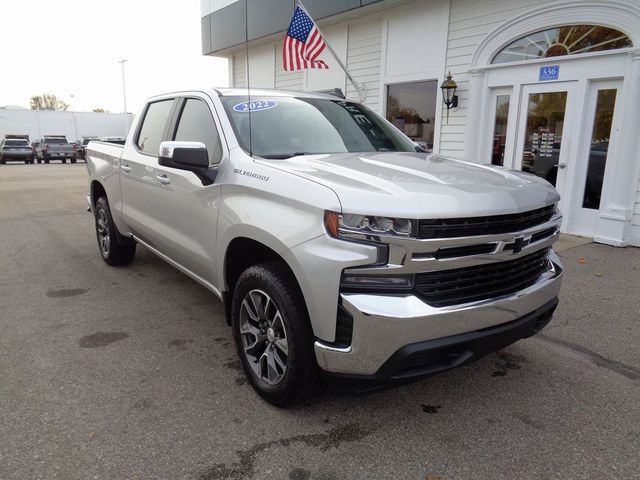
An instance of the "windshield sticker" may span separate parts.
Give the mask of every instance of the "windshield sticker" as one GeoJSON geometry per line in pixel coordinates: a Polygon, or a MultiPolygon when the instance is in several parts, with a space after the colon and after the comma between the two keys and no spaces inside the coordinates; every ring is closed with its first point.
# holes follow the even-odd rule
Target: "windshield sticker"
{"type": "Polygon", "coordinates": [[[233,110],[237,112],[254,112],[258,111],[267,110],[275,107],[279,104],[277,102],[270,100],[253,100],[249,102],[244,102],[237,104],[233,106],[233,110]]]}

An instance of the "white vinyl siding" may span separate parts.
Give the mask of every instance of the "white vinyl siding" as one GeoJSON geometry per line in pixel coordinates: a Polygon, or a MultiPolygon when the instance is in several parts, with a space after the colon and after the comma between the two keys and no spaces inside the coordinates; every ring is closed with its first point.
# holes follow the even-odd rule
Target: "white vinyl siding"
{"type": "MultiPolygon", "coordinates": [[[[350,24],[348,32],[347,65],[347,69],[357,83],[365,88],[366,99],[364,103],[376,112],[381,113],[380,94],[381,53],[382,33],[382,18],[377,18],[366,22],[350,24]]],[[[358,95],[354,86],[347,80],[345,93],[348,98],[358,99],[358,95]]]]}
{"type": "Polygon", "coordinates": [[[469,83],[470,77],[469,68],[472,57],[478,46],[489,33],[510,19],[524,12],[543,5],[556,3],[552,1],[540,1],[532,4],[531,0],[451,0],[447,48],[446,71],[451,71],[452,75],[458,86],[457,94],[459,98],[459,106],[449,111],[449,122],[446,121],[446,109],[443,112],[440,149],[441,153],[459,157],[463,155],[465,137],[464,128],[466,124],[469,92],[469,83]]]}
{"type": "Polygon", "coordinates": [[[277,41],[275,48],[275,89],[300,91],[303,87],[303,70],[293,71],[285,71],[283,67],[283,47],[284,39],[277,41]]]}
{"type": "Polygon", "coordinates": [[[246,53],[237,53],[233,55],[233,73],[232,78],[233,82],[231,86],[234,87],[246,87],[246,53]]]}

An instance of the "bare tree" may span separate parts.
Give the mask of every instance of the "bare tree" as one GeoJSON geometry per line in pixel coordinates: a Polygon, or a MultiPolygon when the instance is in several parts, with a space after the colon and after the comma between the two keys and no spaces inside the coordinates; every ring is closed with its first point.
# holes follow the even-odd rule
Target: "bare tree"
{"type": "Polygon", "coordinates": [[[69,106],[70,105],[66,103],[53,94],[46,93],[41,95],[32,96],[30,100],[30,106],[32,110],[43,110],[62,111],[66,111],[69,106]]]}

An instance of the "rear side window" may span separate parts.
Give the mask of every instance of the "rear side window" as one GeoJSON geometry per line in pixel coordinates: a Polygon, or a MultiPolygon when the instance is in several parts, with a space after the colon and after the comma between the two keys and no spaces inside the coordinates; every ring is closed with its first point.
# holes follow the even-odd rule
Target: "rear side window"
{"type": "Polygon", "coordinates": [[[173,99],[156,102],[149,104],[136,142],[137,147],[144,152],[156,156],[159,154],[159,149],[171,109],[173,103],[173,99]]]}
{"type": "Polygon", "coordinates": [[[174,140],[177,141],[195,141],[204,143],[207,148],[210,164],[216,164],[221,161],[222,151],[219,136],[212,116],[209,107],[205,102],[195,99],[187,99],[181,114],[174,140]]]}

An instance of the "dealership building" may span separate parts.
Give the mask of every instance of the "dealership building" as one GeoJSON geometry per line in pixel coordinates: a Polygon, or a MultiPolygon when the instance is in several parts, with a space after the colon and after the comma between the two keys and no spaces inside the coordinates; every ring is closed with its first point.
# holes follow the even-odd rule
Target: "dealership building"
{"type": "MultiPolygon", "coordinates": [[[[305,0],[303,4],[355,81],[364,88],[364,103],[433,152],[480,163],[491,163],[534,173],[554,183],[562,195],[563,231],[617,246],[640,245],[640,0],[597,0],[567,1],[522,0],[305,0]],[[447,103],[442,84],[449,71],[458,88],[447,103]]],[[[250,72],[250,87],[313,91],[338,88],[355,100],[359,94],[327,49],[321,56],[331,67],[327,70],[284,71],[282,57],[284,37],[294,10],[295,0],[202,0],[202,53],[229,58],[230,86],[247,87],[250,72]]]]}

